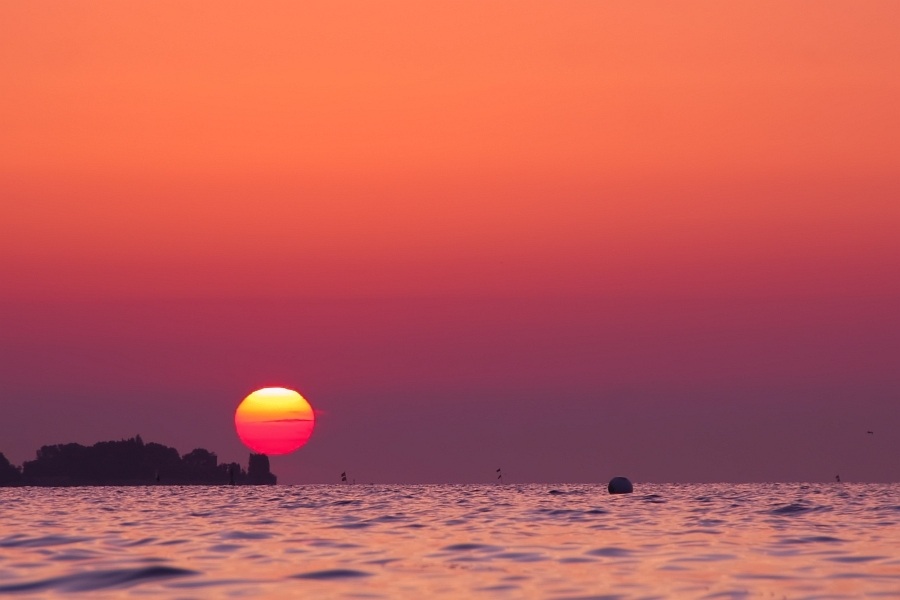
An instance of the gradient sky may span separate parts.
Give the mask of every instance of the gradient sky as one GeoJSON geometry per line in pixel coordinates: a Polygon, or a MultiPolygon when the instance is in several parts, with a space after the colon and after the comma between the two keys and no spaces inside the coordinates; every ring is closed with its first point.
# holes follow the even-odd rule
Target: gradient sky
{"type": "Polygon", "coordinates": [[[40,444],[142,437],[189,451],[198,445],[247,463],[232,423],[236,404],[256,387],[284,386],[299,390],[318,411],[314,438],[297,453],[271,461],[282,483],[337,482],[342,471],[361,482],[489,482],[501,466],[507,481],[604,481],[621,474],[638,481],[758,481],[900,481],[900,11],[897,2],[445,2],[83,2],[0,2],[0,448],[15,464],[31,458],[40,444]]]}

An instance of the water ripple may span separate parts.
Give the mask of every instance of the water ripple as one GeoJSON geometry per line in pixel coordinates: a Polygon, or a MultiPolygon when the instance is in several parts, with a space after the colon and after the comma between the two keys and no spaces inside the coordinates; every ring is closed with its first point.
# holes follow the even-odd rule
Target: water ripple
{"type": "Polygon", "coordinates": [[[13,548],[18,547],[33,548],[64,545],[77,543],[87,541],[89,538],[58,535],[52,535],[37,537],[29,537],[19,534],[0,539],[0,548],[13,548]]]}
{"type": "Polygon", "coordinates": [[[558,484],[553,485],[391,486],[368,485],[271,487],[0,488],[0,593],[44,597],[79,591],[103,600],[134,594],[163,597],[194,593],[212,597],[289,597],[297,594],[298,582],[309,597],[429,597],[630,598],[832,597],[852,590],[855,597],[897,597],[900,538],[896,533],[900,485],[823,484],[697,485],[638,485],[638,494],[610,497],[604,485],[558,484]]]}
{"type": "Polygon", "coordinates": [[[9,585],[0,585],[0,592],[8,593],[25,592],[53,589],[66,592],[89,591],[100,590],[110,588],[123,588],[151,580],[168,579],[196,575],[196,571],[162,566],[156,566],[136,569],[125,569],[73,574],[66,576],[9,585]]]}
{"type": "Polygon", "coordinates": [[[502,550],[502,548],[495,546],[477,543],[462,543],[458,544],[455,544],[442,548],[442,550],[453,552],[496,552],[502,550]]]}
{"type": "Polygon", "coordinates": [[[633,555],[632,551],[624,548],[614,547],[604,547],[587,551],[586,554],[593,556],[610,557],[627,557],[633,555]]]}
{"type": "Polygon", "coordinates": [[[330,570],[315,571],[293,575],[294,578],[320,580],[332,580],[352,578],[368,577],[373,574],[357,570],[345,569],[332,569],[330,570]]]}

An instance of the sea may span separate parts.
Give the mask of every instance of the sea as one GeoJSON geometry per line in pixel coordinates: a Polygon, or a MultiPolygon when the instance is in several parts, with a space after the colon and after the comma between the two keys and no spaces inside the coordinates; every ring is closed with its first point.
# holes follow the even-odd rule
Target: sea
{"type": "Polygon", "coordinates": [[[14,488],[0,488],[0,596],[47,598],[75,595],[86,598],[532,598],[565,599],[735,598],[900,598],[900,484],[636,484],[633,495],[608,495],[605,485],[558,484],[446,485],[361,485],[14,488]]]}

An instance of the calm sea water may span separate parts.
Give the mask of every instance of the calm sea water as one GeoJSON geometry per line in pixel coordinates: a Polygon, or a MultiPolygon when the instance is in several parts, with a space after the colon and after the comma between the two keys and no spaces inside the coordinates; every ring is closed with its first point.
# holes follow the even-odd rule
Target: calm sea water
{"type": "Polygon", "coordinates": [[[377,598],[817,598],[900,597],[900,485],[831,484],[827,485],[772,484],[768,485],[639,485],[633,495],[611,496],[599,485],[392,486],[386,485],[240,487],[0,488],[0,594],[42,598],[75,593],[92,598],[147,596],[174,598],[232,597],[377,598]]]}

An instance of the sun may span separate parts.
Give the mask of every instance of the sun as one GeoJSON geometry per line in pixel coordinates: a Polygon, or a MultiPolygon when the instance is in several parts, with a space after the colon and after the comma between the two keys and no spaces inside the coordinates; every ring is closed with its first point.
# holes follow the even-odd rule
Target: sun
{"type": "Polygon", "coordinates": [[[315,414],[309,402],[296,391],[279,387],[259,389],[246,396],[237,408],[234,419],[238,436],[246,446],[255,452],[268,455],[279,455],[291,453],[306,444],[311,436],[315,425],[315,414]]]}

